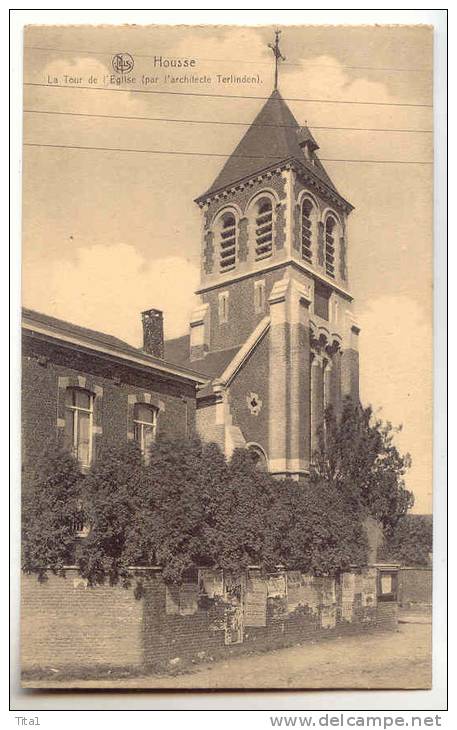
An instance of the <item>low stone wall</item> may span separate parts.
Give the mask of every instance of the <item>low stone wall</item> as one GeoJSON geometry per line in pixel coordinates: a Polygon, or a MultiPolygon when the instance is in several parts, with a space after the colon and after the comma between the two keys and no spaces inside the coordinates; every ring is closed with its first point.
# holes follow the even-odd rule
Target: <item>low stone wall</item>
{"type": "Polygon", "coordinates": [[[250,651],[261,651],[342,634],[378,629],[394,629],[397,623],[397,603],[378,601],[377,591],[379,586],[377,569],[371,568],[359,573],[345,573],[337,579],[313,577],[295,572],[286,572],[262,577],[257,570],[238,576],[203,570],[182,587],[166,586],[159,571],[143,571],[143,596],[139,599],[134,598],[133,589],[105,586],[90,588],[74,569],[68,569],[65,578],[52,576],[44,583],[38,583],[35,577],[24,576],[22,590],[22,668],[105,667],[149,666],[159,670],[188,663],[250,651]]]}

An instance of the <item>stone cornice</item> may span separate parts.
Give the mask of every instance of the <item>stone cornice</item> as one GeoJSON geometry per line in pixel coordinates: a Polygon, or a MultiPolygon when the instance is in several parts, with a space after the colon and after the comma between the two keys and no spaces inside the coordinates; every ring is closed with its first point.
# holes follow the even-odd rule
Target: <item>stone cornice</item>
{"type": "Polygon", "coordinates": [[[215,200],[222,200],[227,199],[230,195],[253,185],[257,182],[276,173],[280,173],[285,169],[293,169],[309,182],[315,190],[334,202],[337,206],[348,214],[355,208],[344,198],[318,177],[319,176],[296,158],[291,157],[261,169],[253,176],[248,176],[240,179],[230,186],[221,188],[208,194],[203,194],[193,200],[201,207],[215,200]]]}
{"type": "Polygon", "coordinates": [[[280,262],[270,264],[255,270],[237,275],[231,276],[230,279],[209,284],[196,290],[195,294],[200,295],[213,290],[228,286],[234,282],[240,281],[257,275],[257,274],[275,270],[288,266],[292,266],[298,270],[306,273],[335,291],[351,303],[353,299],[352,293],[342,287],[334,280],[318,272],[304,262],[299,261],[293,258],[289,258],[280,262]]]}
{"type": "Polygon", "coordinates": [[[208,382],[208,378],[198,373],[167,362],[150,358],[140,350],[137,354],[94,341],[88,341],[79,336],[58,331],[41,323],[36,324],[24,319],[22,323],[22,328],[25,334],[38,339],[65,347],[82,351],[105,358],[111,359],[133,368],[154,371],[158,374],[176,379],[187,380],[202,385],[208,382]]]}

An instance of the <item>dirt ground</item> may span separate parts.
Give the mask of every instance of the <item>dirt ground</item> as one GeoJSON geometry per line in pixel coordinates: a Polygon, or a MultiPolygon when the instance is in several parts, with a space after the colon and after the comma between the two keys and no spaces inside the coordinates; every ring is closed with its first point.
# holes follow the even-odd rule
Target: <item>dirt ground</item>
{"type": "Polygon", "coordinates": [[[397,631],[368,634],[331,639],[319,642],[309,642],[296,646],[261,654],[240,656],[200,665],[192,671],[174,676],[162,675],[139,676],[119,679],[57,681],[53,680],[23,681],[22,687],[45,688],[92,688],[105,689],[136,688],[149,689],[156,688],[193,689],[252,688],[344,688],[425,689],[431,687],[431,623],[399,623],[397,631]]]}

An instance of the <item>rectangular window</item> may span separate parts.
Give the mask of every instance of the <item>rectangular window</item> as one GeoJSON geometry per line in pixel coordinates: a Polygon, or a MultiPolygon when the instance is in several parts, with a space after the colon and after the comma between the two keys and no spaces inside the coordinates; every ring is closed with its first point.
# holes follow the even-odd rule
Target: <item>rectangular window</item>
{"type": "Polygon", "coordinates": [[[93,395],[85,390],[74,387],[66,389],[65,414],[65,431],[68,442],[75,457],[82,466],[88,467],[92,459],[92,430],[93,408],[93,395]]]}
{"type": "Polygon", "coordinates": [[[228,304],[229,292],[227,291],[219,294],[219,298],[218,302],[219,306],[219,324],[228,322],[228,304]]]}
{"type": "Polygon", "coordinates": [[[321,285],[316,282],[314,289],[314,313],[318,316],[325,320],[329,321],[329,301],[331,293],[331,289],[322,285],[321,285]]]}
{"type": "Polygon", "coordinates": [[[149,460],[149,451],[152,444],[156,440],[157,422],[157,409],[149,404],[137,403],[134,410],[134,435],[135,441],[139,444],[141,452],[146,462],[149,460]]]}
{"type": "Polygon", "coordinates": [[[256,313],[260,313],[264,311],[265,307],[265,281],[261,280],[254,283],[254,305],[256,313]]]}

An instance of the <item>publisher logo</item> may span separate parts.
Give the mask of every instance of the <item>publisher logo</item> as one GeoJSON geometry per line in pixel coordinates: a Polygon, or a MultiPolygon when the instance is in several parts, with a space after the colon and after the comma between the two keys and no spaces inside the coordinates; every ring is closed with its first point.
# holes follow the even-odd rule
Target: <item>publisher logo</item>
{"type": "Polygon", "coordinates": [[[128,73],[133,70],[134,64],[134,60],[132,56],[128,53],[119,53],[114,55],[112,61],[112,65],[115,72],[122,75],[128,73]]]}

